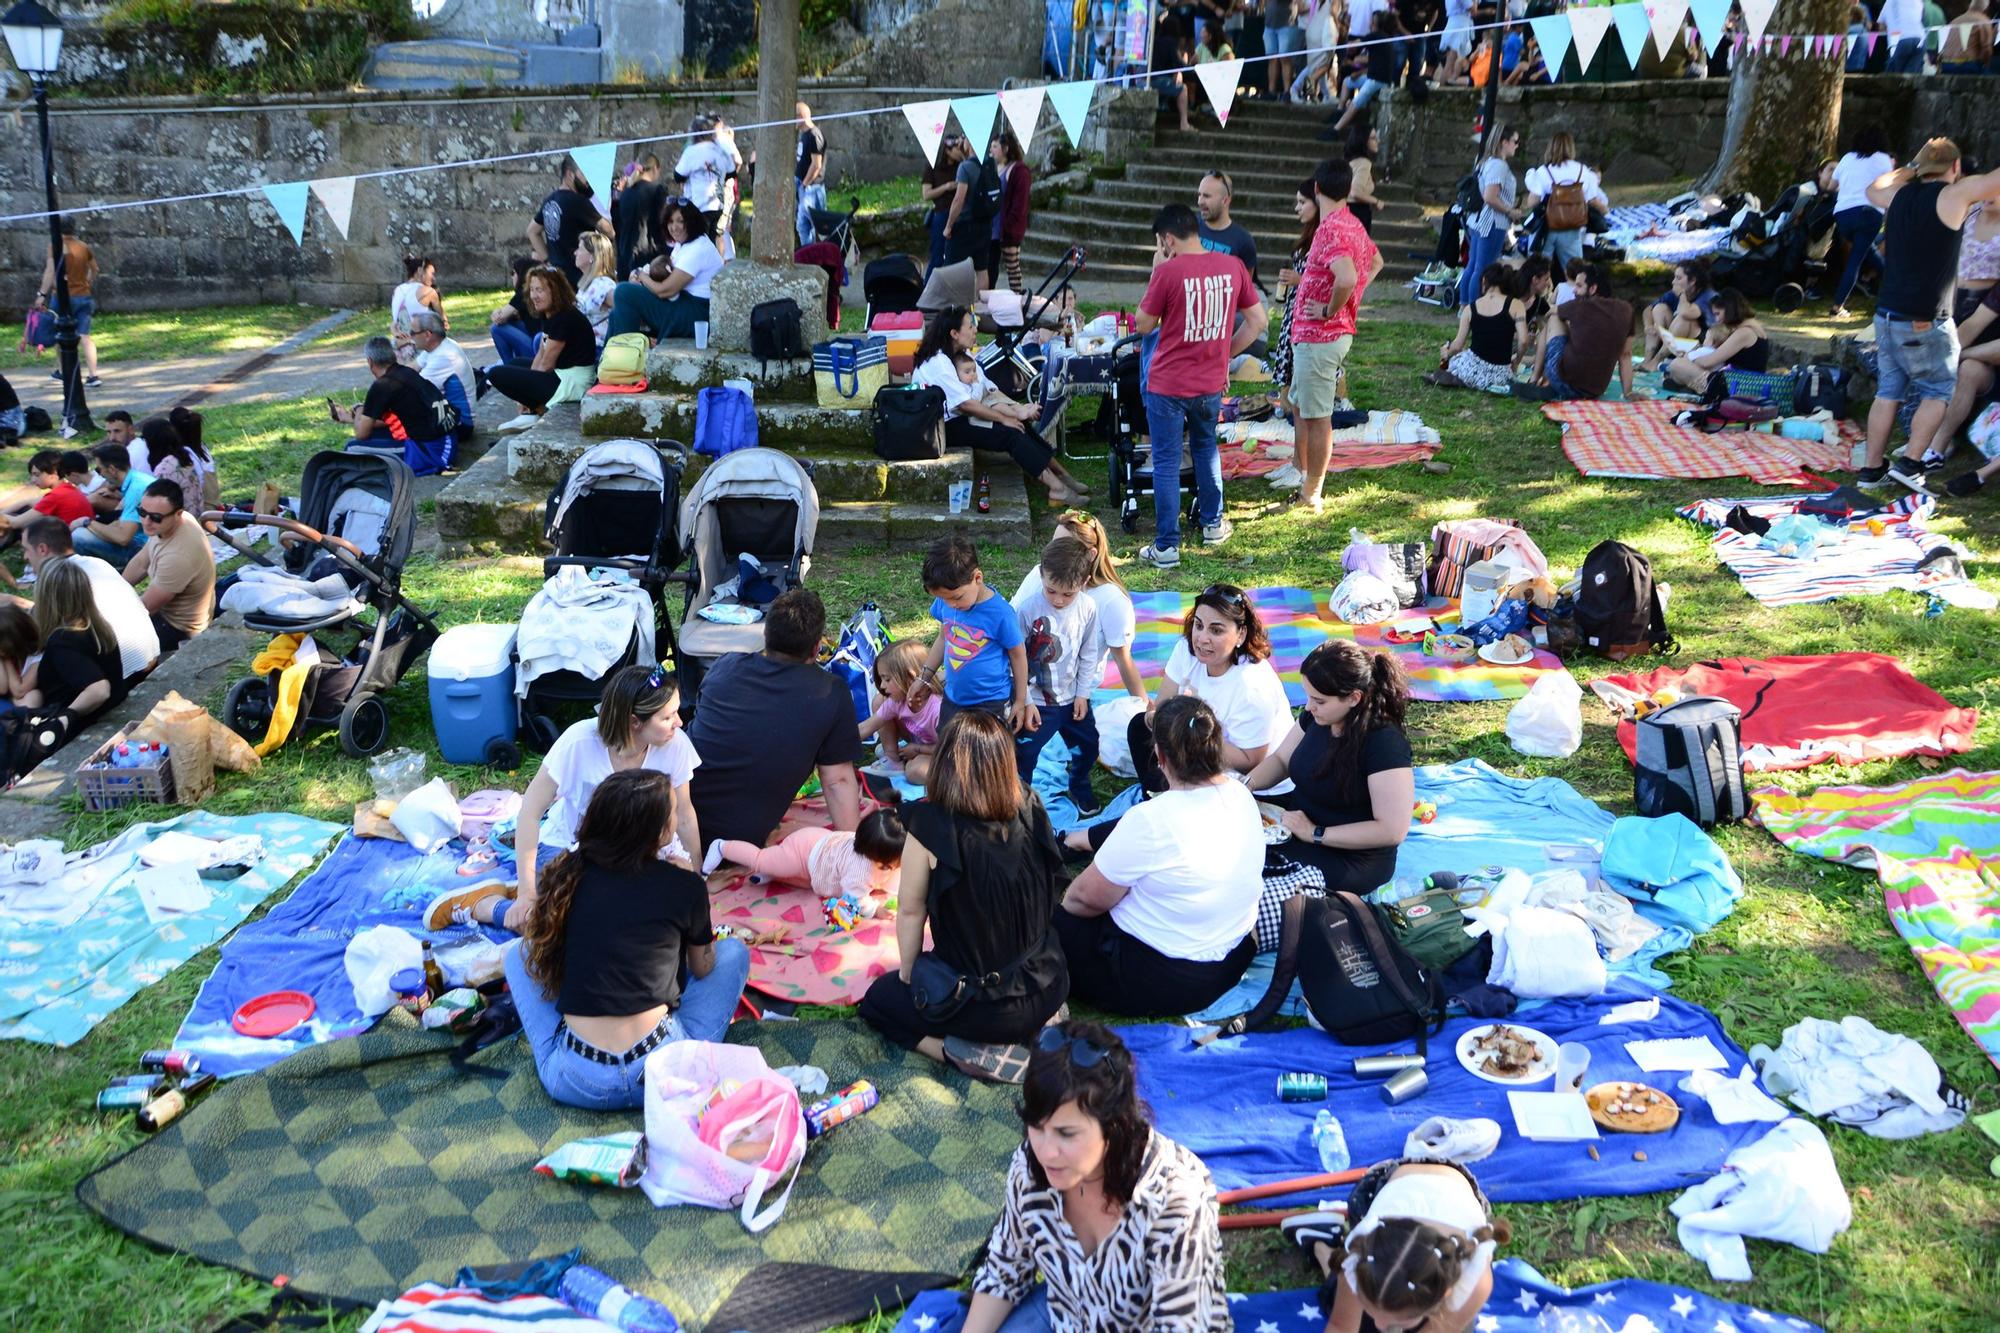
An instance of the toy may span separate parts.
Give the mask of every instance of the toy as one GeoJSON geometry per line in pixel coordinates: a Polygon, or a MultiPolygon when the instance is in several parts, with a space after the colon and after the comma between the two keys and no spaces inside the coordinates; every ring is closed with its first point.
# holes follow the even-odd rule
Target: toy
{"type": "Polygon", "coordinates": [[[1417,822],[1428,825],[1435,820],[1437,813],[1437,806],[1433,801],[1418,801],[1413,808],[1413,816],[1417,822]]]}

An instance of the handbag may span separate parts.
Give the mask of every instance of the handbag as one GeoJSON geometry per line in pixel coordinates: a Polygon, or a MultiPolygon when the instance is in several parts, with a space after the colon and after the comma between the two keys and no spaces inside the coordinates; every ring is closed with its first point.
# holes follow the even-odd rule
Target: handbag
{"type": "Polygon", "coordinates": [[[913,965],[910,985],[912,1002],[919,1015],[931,1023],[947,1022],[956,1016],[970,999],[974,989],[970,980],[934,952],[926,951],[919,954],[913,965]]]}
{"type": "Polygon", "coordinates": [[[827,670],[845,682],[853,700],[858,723],[867,721],[872,715],[871,679],[875,662],[891,640],[878,606],[872,601],[866,601],[843,627],[832,655],[827,662],[827,670]]]}
{"type": "Polygon", "coordinates": [[[770,1227],[784,1211],[805,1153],[806,1133],[797,1089],[772,1071],[756,1048],[686,1039],[667,1043],[646,1057],[644,1114],[647,1163],[639,1185],[656,1207],[685,1204],[738,1211],[744,1228],[754,1234],[770,1227]],[[767,1206],[763,1202],[780,1177],[786,1177],[783,1192],[767,1206]]]}
{"type": "Polygon", "coordinates": [[[860,338],[841,337],[815,344],[812,351],[815,386],[818,404],[829,408],[852,407],[873,402],[876,393],[888,383],[888,357],[886,340],[878,337],[860,338]]]}
{"type": "Polygon", "coordinates": [[[32,349],[45,350],[57,346],[54,314],[46,309],[29,309],[24,322],[23,334],[17,349],[22,352],[32,349]]]}
{"type": "Polygon", "coordinates": [[[873,441],[876,454],[887,461],[921,461],[941,459],[945,453],[944,406],[943,391],[935,386],[888,387],[878,390],[873,399],[873,441]]]}

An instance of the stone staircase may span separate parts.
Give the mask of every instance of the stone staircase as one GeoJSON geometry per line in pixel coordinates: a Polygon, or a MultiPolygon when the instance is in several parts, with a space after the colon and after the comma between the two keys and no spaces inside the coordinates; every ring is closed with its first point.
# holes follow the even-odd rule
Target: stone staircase
{"type": "MultiPolygon", "coordinates": [[[[1202,174],[1219,168],[1231,176],[1234,192],[1233,220],[1250,229],[1258,246],[1261,275],[1268,286],[1290,255],[1299,230],[1292,207],[1297,188],[1338,145],[1317,137],[1325,122],[1326,109],[1239,100],[1225,128],[1209,122],[1192,135],[1161,125],[1153,146],[1129,160],[1122,179],[1098,179],[1086,193],[1070,193],[1057,209],[1036,211],[1023,252],[1025,272],[1038,276],[1059,260],[1064,244],[1081,243],[1087,250],[1086,280],[1144,287],[1154,247],[1150,227],[1152,215],[1164,202],[1183,201],[1192,206],[1202,174]]],[[[1386,264],[1377,285],[1401,283],[1426,267],[1437,236],[1409,188],[1378,183],[1377,196],[1384,201],[1374,220],[1374,236],[1386,264]]]]}
{"type": "MultiPolygon", "coordinates": [[[[764,363],[746,354],[694,349],[687,341],[655,346],[648,359],[649,390],[641,394],[590,395],[581,403],[554,407],[530,430],[502,438],[438,495],[436,524],[447,555],[542,552],[546,501],[576,458],[589,446],[613,437],[688,442],[693,440],[697,391],[735,378],[754,383],[761,445],[786,451],[810,465],[822,504],[817,549],[924,546],[939,536],[959,532],[979,543],[1027,546],[1033,536],[1025,479],[1005,454],[950,452],[941,460],[890,463],[874,455],[869,407],[823,408],[817,404],[809,361],[764,363]],[[949,513],[948,486],[984,475],[989,481],[991,510],[949,513]]],[[[690,453],[684,493],[710,460],[690,453]]]]}

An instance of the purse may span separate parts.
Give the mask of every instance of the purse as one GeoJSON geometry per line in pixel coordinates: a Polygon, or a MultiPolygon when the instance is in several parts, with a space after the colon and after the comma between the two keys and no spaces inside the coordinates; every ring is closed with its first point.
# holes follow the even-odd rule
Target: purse
{"type": "Polygon", "coordinates": [[[945,453],[944,406],[943,391],[935,386],[885,387],[875,393],[873,401],[873,441],[876,454],[887,461],[920,461],[941,459],[945,453]]]}
{"type": "Polygon", "coordinates": [[[961,1012],[971,997],[974,988],[971,980],[932,951],[920,953],[913,965],[910,986],[913,1005],[921,1017],[932,1023],[947,1022],[961,1012]]]}

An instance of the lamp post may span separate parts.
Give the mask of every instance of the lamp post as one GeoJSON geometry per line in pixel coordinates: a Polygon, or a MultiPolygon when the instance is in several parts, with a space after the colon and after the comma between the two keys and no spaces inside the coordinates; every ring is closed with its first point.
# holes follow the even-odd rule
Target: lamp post
{"type": "Polygon", "coordinates": [[[58,67],[63,35],[60,19],[36,0],[22,0],[0,17],[0,26],[16,67],[32,81],[38,115],[54,277],[53,296],[63,395],[62,418],[66,437],[96,429],[87,409],[78,358],[78,336],[67,283],[66,252],[57,203],[46,84],[58,67]]]}

